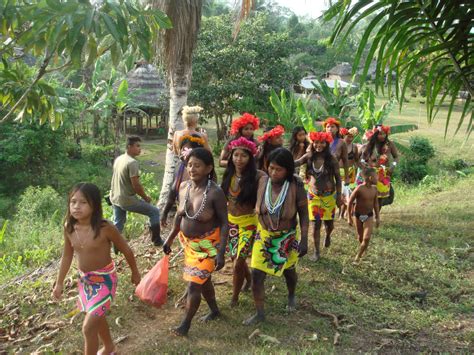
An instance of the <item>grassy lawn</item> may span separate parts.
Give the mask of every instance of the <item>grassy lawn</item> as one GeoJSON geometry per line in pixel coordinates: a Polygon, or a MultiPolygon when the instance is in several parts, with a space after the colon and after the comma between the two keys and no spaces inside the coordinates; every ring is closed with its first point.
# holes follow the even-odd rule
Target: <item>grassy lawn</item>
{"type": "MultiPolygon", "coordinates": [[[[249,328],[240,323],[254,312],[252,296],[248,293],[242,294],[239,307],[229,307],[232,281],[230,262],[213,276],[223,318],[203,325],[197,319],[208,310],[203,300],[188,337],[183,339],[171,336],[168,329],[178,324],[184,312],[173,305],[185,290],[185,284],[181,277],[182,258],[178,257],[171,263],[168,304],[160,309],[150,308],[132,297],[133,288],[129,281],[130,273],[122,257],[117,257],[120,281],[117,296],[108,319],[114,338],[120,340],[119,349],[122,353],[246,353],[289,353],[312,352],[319,353],[388,352],[397,353],[430,352],[473,353],[474,349],[474,231],[474,202],[472,195],[474,175],[465,178],[445,177],[417,187],[395,184],[396,194],[395,203],[382,209],[382,225],[374,234],[366,257],[360,265],[351,264],[358,245],[354,232],[345,222],[337,221],[332,247],[324,250],[320,262],[314,264],[305,256],[298,266],[298,310],[290,315],[285,311],[286,287],[283,278],[268,277],[266,281],[266,300],[267,322],[249,328]],[[336,315],[338,322],[337,330],[330,318],[321,313],[336,315]],[[336,346],[334,342],[336,332],[340,335],[336,346]]],[[[57,261],[0,287],[0,352],[32,352],[36,350],[70,353],[80,352],[82,347],[81,325],[83,316],[74,314],[76,289],[74,272],[67,280],[64,300],[58,304],[51,301],[50,294],[58,266],[57,261]]],[[[393,137],[407,142],[411,135],[425,136],[432,141],[437,151],[437,160],[464,159],[473,165],[473,140],[465,142],[463,134],[452,138],[452,130],[444,140],[444,111],[431,126],[427,124],[423,106],[413,100],[404,106],[402,114],[394,112],[387,124],[418,123],[421,130],[393,137]]],[[[161,184],[166,146],[164,139],[143,142],[143,153],[140,159],[143,170],[156,173],[156,183],[161,184]]],[[[132,236],[130,242],[142,271],[149,270],[162,256],[162,252],[149,246],[149,236],[132,236]]],[[[214,136],[211,127],[207,127],[212,141],[214,136]]]]}
{"type": "MultiPolygon", "coordinates": [[[[382,211],[382,226],[374,234],[366,259],[358,266],[351,265],[357,246],[353,230],[341,221],[337,221],[334,242],[330,249],[324,251],[322,261],[313,264],[307,257],[299,263],[298,310],[288,315],[285,310],[286,290],[283,278],[268,277],[266,283],[267,296],[266,305],[268,321],[255,327],[246,327],[240,323],[253,312],[253,302],[250,294],[242,294],[239,308],[230,308],[231,282],[231,267],[229,262],[224,270],[215,274],[217,296],[223,315],[222,319],[206,324],[198,323],[198,316],[207,312],[204,300],[187,339],[170,336],[168,329],[179,322],[184,310],[173,308],[174,301],[184,292],[185,285],[181,277],[182,260],[178,257],[171,265],[168,304],[160,309],[153,309],[129,297],[133,292],[125,262],[119,256],[120,283],[118,296],[108,320],[115,338],[127,337],[120,346],[123,353],[190,352],[280,352],[369,352],[382,351],[405,352],[472,352],[474,337],[473,304],[474,282],[473,218],[474,202],[464,191],[474,186],[474,176],[446,184],[441,183],[442,191],[427,193],[421,188],[411,188],[409,199],[400,204],[396,203],[382,211]],[[337,315],[339,322],[339,345],[333,345],[335,330],[329,318],[321,316],[318,311],[337,315]],[[258,328],[260,335],[248,338],[258,328]]],[[[54,322],[66,322],[48,349],[69,353],[81,349],[81,315],[74,317],[73,324],[69,324],[74,306],[75,286],[73,277],[69,278],[66,300],[58,305],[48,301],[54,277],[54,268],[50,268],[36,281],[28,279],[2,290],[2,304],[13,297],[23,300],[15,312],[4,311],[0,325],[3,329],[16,318],[20,329],[25,329],[25,321],[32,313],[54,322]]],[[[148,270],[161,256],[161,252],[149,247],[148,237],[143,236],[131,242],[142,271],[148,270]]],[[[31,351],[49,342],[28,342],[23,351],[31,351]]],[[[7,344],[6,348],[11,350],[19,348],[7,344]]]]}

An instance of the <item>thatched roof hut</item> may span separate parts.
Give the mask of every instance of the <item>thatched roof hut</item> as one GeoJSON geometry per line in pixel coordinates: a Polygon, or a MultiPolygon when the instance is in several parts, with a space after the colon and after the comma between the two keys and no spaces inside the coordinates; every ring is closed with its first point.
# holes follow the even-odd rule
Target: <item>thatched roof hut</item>
{"type": "Polygon", "coordinates": [[[327,78],[330,79],[340,80],[347,81],[351,81],[352,73],[352,67],[349,63],[345,62],[343,62],[330,69],[327,73],[327,78]]]}
{"type": "MultiPolygon", "coordinates": [[[[165,135],[167,131],[166,119],[169,106],[169,91],[166,87],[164,77],[155,66],[143,61],[135,63],[135,68],[126,75],[126,79],[128,83],[128,95],[130,103],[124,112],[124,131],[135,132],[139,134],[145,133],[147,136],[150,129],[157,130],[158,135],[165,135]],[[154,116],[155,124],[151,123],[154,116]]],[[[116,84],[118,89],[118,81],[116,84]]]]}
{"type": "Polygon", "coordinates": [[[162,109],[168,105],[168,93],[163,76],[159,72],[155,66],[145,62],[137,62],[136,67],[127,74],[126,78],[128,82],[128,89],[130,98],[135,102],[134,106],[144,109],[148,108],[157,109],[162,109]]]}

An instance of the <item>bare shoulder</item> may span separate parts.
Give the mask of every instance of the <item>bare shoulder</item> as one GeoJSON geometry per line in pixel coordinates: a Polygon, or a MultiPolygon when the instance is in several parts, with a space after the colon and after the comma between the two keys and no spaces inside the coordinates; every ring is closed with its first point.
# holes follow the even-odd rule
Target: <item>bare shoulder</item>
{"type": "Polygon", "coordinates": [[[211,182],[211,184],[209,193],[212,197],[213,198],[218,198],[216,199],[224,198],[226,201],[225,195],[222,189],[219,185],[214,182],[211,182]]]}
{"type": "Polygon", "coordinates": [[[257,173],[256,178],[258,182],[262,177],[268,176],[267,175],[264,171],[260,170],[257,170],[257,173]]]}
{"type": "Polygon", "coordinates": [[[109,236],[111,235],[120,234],[120,233],[117,228],[113,225],[113,223],[107,220],[103,220],[101,224],[101,235],[109,236]]]}

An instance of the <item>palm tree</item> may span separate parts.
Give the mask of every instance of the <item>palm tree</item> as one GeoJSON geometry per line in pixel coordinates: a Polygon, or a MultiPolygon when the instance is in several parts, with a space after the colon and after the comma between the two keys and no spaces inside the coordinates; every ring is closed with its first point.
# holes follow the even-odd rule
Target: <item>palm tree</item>
{"type": "MultiPolygon", "coordinates": [[[[183,128],[182,123],[178,118],[178,113],[187,101],[187,96],[191,81],[192,73],[192,54],[197,42],[197,36],[200,28],[203,0],[149,0],[152,7],[157,8],[164,12],[171,20],[174,28],[163,31],[163,38],[160,42],[162,56],[162,60],[165,66],[168,78],[170,89],[170,105],[169,118],[168,147],[166,156],[165,169],[158,207],[162,208],[166,200],[173,180],[173,176],[177,160],[172,150],[172,139],[175,131],[183,128]]],[[[241,0],[239,15],[237,19],[237,24],[244,18],[248,16],[254,4],[254,0],[241,0]]],[[[235,34],[239,31],[237,25],[235,34]]]]}
{"type": "Polygon", "coordinates": [[[151,0],[151,5],[167,14],[173,24],[173,28],[163,31],[162,35],[162,39],[159,43],[162,60],[166,69],[170,90],[170,100],[168,140],[168,147],[166,155],[165,170],[159,201],[159,207],[163,207],[168,195],[172,182],[177,159],[172,150],[172,141],[175,130],[183,129],[182,123],[178,114],[181,109],[187,102],[188,91],[190,86],[192,74],[192,56],[194,48],[197,42],[197,37],[201,21],[202,0],[151,0]]]}
{"type": "MultiPolygon", "coordinates": [[[[472,25],[473,11],[472,0],[359,0],[354,1],[340,0],[332,4],[325,14],[325,20],[337,18],[332,37],[333,42],[339,38],[344,40],[358,22],[365,19],[369,21],[362,37],[353,67],[353,73],[356,72],[370,38],[372,42],[365,60],[365,67],[360,79],[363,83],[373,58],[377,60],[376,79],[376,88],[384,88],[385,73],[395,72],[395,90],[401,108],[403,104],[406,90],[412,79],[421,73],[427,73],[426,87],[427,97],[427,121],[432,122],[445,99],[450,95],[450,100],[445,130],[446,135],[455,102],[461,91],[467,92],[467,98],[456,130],[456,134],[463,124],[466,117],[470,116],[466,130],[467,136],[473,131],[472,100],[474,93],[474,55],[472,25]]],[[[388,82],[388,88],[390,96],[391,83],[388,82]]],[[[391,75],[387,76],[391,82],[391,75]]]]}

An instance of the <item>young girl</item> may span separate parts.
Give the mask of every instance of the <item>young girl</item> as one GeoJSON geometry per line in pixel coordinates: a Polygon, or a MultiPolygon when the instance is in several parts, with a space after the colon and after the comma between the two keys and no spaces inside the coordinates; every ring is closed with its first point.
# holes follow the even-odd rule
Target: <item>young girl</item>
{"type": "Polygon", "coordinates": [[[228,243],[230,255],[234,262],[233,281],[233,292],[231,304],[233,306],[237,305],[239,295],[245,279],[247,281],[244,289],[249,289],[251,281],[250,272],[245,259],[250,256],[254,240],[257,227],[257,217],[255,212],[255,208],[258,180],[266,174],[257,169],[254,157],[257,152],[257,148],[255,144],[243,137],[229,143],[229,148],[231,152],[227,167],[223,176],[222,189],[227,197],[228,205],[229,235],[228,243]]]}
{"type": "Polygon", "coordinates": [[[188,282],[186,311],[185,318],[178,327],[172,330],[175,335],[183,336],[187,335],[193,318],[199,307],[202,294],[209,306],[211,312],[201,319],[205,321],[214,319],[220,315],[216,301],[214,288],[211,279],[211,275],[214,270],[220,270],[225,264],[224,256],[227,242],[228,226],[226,198],[222,190],[213,180],[215,174],[212,154],[204,148],[195,148],[190,153],[187,160],[187,171],[189,175],[189,180],[181,185],[179,193],[179,205],[174,221],[174,226],[163,246],[164,253],[169,254],[175,237],[179,234],[180,241],[184,249],[185,263],[183,278],[188,282]]]}
{"type": "Polygon", "coordinates": [[[258,146],[258,142],[254,138],[254,131],[258,130],[260,121],[259,118],[248,113],[244,113],[242,116],[237,118],[233,120],[230,131],[231,137],[224,146],[219,159],[219,165],[224,168],[227,167],[228,162],[230,154],[229,144],[234,140],[243,137],[252,142],[258,146]]]}
{"type": "Polygon", "coordinates": [[[302,181],[294,173],[295,166],[292,155],[286,148],[276,148],[268,158],[268,177],[261,178],[258,185],[256,211],[258,218],[257,234],[252,251],[251,263],[252,271],[252,289],[257,313],[243,323],[248,325],[265,320],[264,303],[265,294],[264,287],[264,281],[267,274],[277,276],[285,276],[288,293],[288,300],[287,307],[290,312],[296,308],[295,292],[297,280],[296,267],[299,257],[303,257],[307,252],[308,212],[306,194],[302,181]],[[298,220],[300,225],[301,237],[299,241],[296,231],[298,220]]]}
{"type": "Polygon", "coordinates": [[[258,137],[258,141],[263,142],[263,145],[259,146],[259,151],[257,155],[257,168],[267,173],[268,163],[268,158],[270,153],[274,150],[278,148],[283,146],[284,141],[283,134],[285,133],[284,126],[278,125],[273,128],[269,128],[263,135],[258,137]]]}
{"type": "Polygon", "coordinates": [[[375,217],[376,227],[378,227],[380,222],[378,201],[377,194],[377,189],[375,186],[377,182],[377,176],[375,168],[367,168],[362,171],[362,175],[364,179],[364,183],[356,188],[352,193],[349,200],[349,207],[347,220],[350,225],[353,225],[353,221],[355,221],[356,229],[360,245],[359,250],[354,260],[355,264],[359,261],[366,250],[370,240],[373,228],[373,217],[375,212],[375,217]]]}
{"type": "MultiPolygon", "coordinates": [[[[293,156],[294,162],[300,158],[305,154],[307,149],[308,149],[309,143],[307,136],[307,132],[304,127],[300,126],[294,127],[291,137],[289,149],[293,156]]],[[[306,175],[306,166],[304,165],[297,168],[296,169],[297,174],[304,180],[306,175]]]]}
{"type": "Polygon", "coordinates": [[[168,195],[167,202],[162,212],[162,215],[160,221],[161,227],[163,228],[167,226],[168,215],[171,209],[177,200],[181,183],[189,179],[186,169],[186,161],[188,156],[192,149],[205,146],[205,141],[200,135],[196,134],[192,134],[190,135],[186,134],[186,135],[181,136],[179,144],[179,157],[180,161],[175,172],[175,174],[172,186],[168,195]]]}
{"type": "Polygon", "coordinates": [[[68,209],[65,220],[64,231],[64,249],[59,272],[53,291],[53,297],[59,300],[62,296],[64,280],[70,267],[74,254],[76,254],[80,278],[78,282],[79,294],[78,306],[86,315],[82,327],[85,340],[84,354],[97,354],[99,347],[99,337],[104,345],[100,352],[105,355],[116,352],[105,316],[111,306],[111,302],[115,295],[117,283],[117,275],[110,251],[112,244],[124,255],[132,271],[131,280],[133,284],[138,285],[140,278],[133,253],[126,241],[112,224],[103,219],[100,193],[98,187],[90,183],[79,183],[73,187],[68,199],[68,209]]]}
{"type": "Polygon", "coordinates": [[[370,131],[366,132],[365,137],[369,140],[362,148],[360,156],[361,156],[360,162],[362,167],[372,167],[376,169],[378,177],[377,182],[377,187],[379,203],[379,208],[392,202],[394,198],[390,199],[391,187],[391,176],[398,162],[398,152],[393,142],[389,140],[390,126],[377,125],[370,131]]]}
{"type": "Polygon", "coordinates": [[[205,143],[203,147],[210,151],[208,140],[208,136],[203,129],[198,129],[198,124],[201,111],[203,111],[203,108],[199,106],[184,106],[181,111],[182,115],[182,119],[185,127],[183,130],[176,131],[173,136],[173,150],[174,154],[178,156],[180,152],[180,140],[183,135],[189,135],[194,134],[198,135],[203,138],[205,143]]]}
{"type": "Polygon", "coordinates": [[[341,204],[341,181],[338,162],[330,150],[330,145],[333,139],[331,133],[319,132],[310,132],[310,139],[312,143],[311,150],[296,162],[297,165],[307,162],[307,175],[309,176],[308,195],[309,219],[314,222],[313,236],[315,248],[313,260],[317,261],[320,257],[320,230],[322,222],[324,222],[326,232],[325,247],[330,247],[330,239],[334,226],[335,208],[341,204]]]}
{"type": "Polygon", "coordinates": [[[341,161],[343,170],[344,168],[345,184],[349,185],[348,162],[348,153],[346,144],[341,137],[340,132],[340,121],[332,117],[328,117],[323,123],[323,127],[325,131],[331,135],[333,139],[330,145],[330,149],[331,153],[335,156],[338,162],[341,161]]]}
{"type": "MultiPolygon", "coordinates": [[[[355,184],[356,173],[359,162],[359,154],[357,145],[353,143],[354,138],[358,133],[357,127],[353,127],[349,129],[341,128],[339,132],[341,136],[346,144],[348,152],[347,156],[348,160],[349,185],[344,185],[342,193],[342,204],[339,210],[339,217],[344,219],[347,208],[347,204],[353,188],[354,189],[356,185],[355,184]]],[[[343,162],[341,159],[339,162],[341,179],[345,182],[345,178],[343,166],[343,162]]]]}

